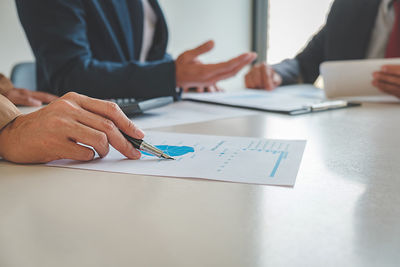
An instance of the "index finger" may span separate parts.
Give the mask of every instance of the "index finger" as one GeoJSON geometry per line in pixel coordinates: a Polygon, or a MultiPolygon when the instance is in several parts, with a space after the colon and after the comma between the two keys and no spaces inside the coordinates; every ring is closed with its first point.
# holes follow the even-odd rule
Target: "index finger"
{"type": "Polygon", "coordinates": [[[251,62],[256,58],[256,54],[254,53],[245,53],[228,61],[220,63],[214,64],[208,64],[204,66],[208,69],[208,73],[207,75],[208,77],[217,75],[219,74],[228,72],[236,68],[237,66],[242,65],[243,67],[251,62]]]}
{"type": "MultiPolygon", "coordinates": [[[[236,65],[231,66],[224,71],[220,72],[210,72],[211,76],[209,78],[208,76],[208,81],[212,84],[213,84],[221,80],[227,79],[234,76],[235,75],[246,65],[250,63],[254,58],[255,57],[251,57],[246,61],[240,61],[235,64],[236,65]]],[[[258,87],[259,82],[258,77],[256,81],[255,80],[255,75],[258,75],[258,70],[250,75],[252,78],[254,85],[254,87],[258,87]]]]}
{"type": "Polygon", "coordinates": [[[215,46],[214,41],[210,40],[211,41],[206,42],[199,46],[193,49],[189,50],[186,52],[191,58],[195,58],[205,53],[210,51],[215,46]]]}
{"type": "Polygon", "coordinates": [[[121,130],[128,135],[135,138],[140,139],[144,139],[144,132],[140,129],[128,118],[126,116],[119,107],[118,105],[112,102],[91,98],[87,96],[82,95],[78,95],[77,99],[75,100],[82,108],[86,110],[102,116],[110,120],[121,130]]]}

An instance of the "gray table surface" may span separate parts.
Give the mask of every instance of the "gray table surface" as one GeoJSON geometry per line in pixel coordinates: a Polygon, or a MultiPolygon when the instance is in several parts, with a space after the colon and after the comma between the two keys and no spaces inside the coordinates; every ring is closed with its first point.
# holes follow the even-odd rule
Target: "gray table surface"
{"type": "Polygon", "coordinates": [[[41,266],[122,266],[324,266],[400,266],[400,161],[399,157],[400,119],[400,106],[393,104],[366,104],[362,107],[292,117],[271,113],[163,128],[161,130],[175,132],[288,139],[307,139],[308,142],[295,187],[291,188],[240,184],[210,181],[153,177],[56,168],[37,165],[23,166],[0,162],[0,267],[41,266]]]}

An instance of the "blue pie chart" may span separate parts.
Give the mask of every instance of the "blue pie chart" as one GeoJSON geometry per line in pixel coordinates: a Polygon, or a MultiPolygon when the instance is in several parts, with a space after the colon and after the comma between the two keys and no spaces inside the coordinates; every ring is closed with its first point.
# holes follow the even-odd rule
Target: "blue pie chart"
{"type": "MultiPolygon", "coordinates": [[[[164,145],[160,145],[158,146],[154,146],[161,150],[165,153],[172,157],[182,156],[188,154],[188,153],[192,153],[195,151],[193,147],[185,146],[172,146],[164,145]]],[[[145,152],[142,152],[142,154],[150,156],[154,156],[150,154],[145,152]]]]}

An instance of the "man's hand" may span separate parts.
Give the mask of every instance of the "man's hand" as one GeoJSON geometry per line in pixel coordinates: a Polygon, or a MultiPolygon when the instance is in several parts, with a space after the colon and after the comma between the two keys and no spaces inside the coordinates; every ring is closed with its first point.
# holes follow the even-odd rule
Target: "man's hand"
{"type": "Polygon", "coordinates": [[[282,84],[282,79],[280,75],[274,71],[272,67],[271,67],[265,63],[261,63],[256,65],[255,65],[245,77],[246,88],[257,89],[264,89],[269,91],[274,89],[282,84]]]}
{"type": "Polygon", "coordinates": [[[374,80],[373,80],[372,84],[381,91],[388,94],[393,95],[399,98],[400,98],[400,65],[384,65],[386,66],[382,66],[381,70],[373,73],[374,80]]]}
{"type": "Polygon", "coordinates": [[[214,41],[209,41],[194,49],[184,52],[178,57],[175,63],[176,65],[176,76],[177,86],[182,88],[187,91],[191,88],[197,88],[197,92],[212,91],[220,91],[216,85],[217,82],[231,77],[235,75],[245,66],[253,61],[256,57],[256,53],[246,53],[228,61],[216,64],[204,64],[199,61],[198,57],[203,54],[213,49],[214,45],[214,41]]]}
{"type": "Polygon", "coordinates": [[[28,89],[13,88],[4,95],[15,105],[28,106],[41,106],[41,105],[50,103],[52,101],[56,100],[58,97],[54,95],[43,92],[38,92],[27,90],[28,89]]]}
{"type": "Polygon", "coordinates": [[[27,115],[21,115],[0,131],[0,156],[7,160],[18,163],[43,163],[61,159],[69,159],[83,161],[93,160],[95,154],[92,149],[81,145],[82,144],[92,147],[103,158],[109,153],[109,143],[129,159],[139,159],[142,155],[121,134],[119,129],[128,135],[141,140],[145,134],[129,120],[115,103],[95,99],[75,93],[68,93],[44,108],[27,115]]]}

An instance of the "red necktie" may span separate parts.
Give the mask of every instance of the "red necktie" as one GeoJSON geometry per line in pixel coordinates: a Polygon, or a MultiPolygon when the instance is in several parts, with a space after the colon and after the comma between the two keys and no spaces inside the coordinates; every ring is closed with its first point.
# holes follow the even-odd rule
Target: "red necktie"
{"type": "Polygon", "coordinates": [[[398,0],[393,2],[393,7],[395,11],[395,20],[393,28],[389,38],[389,40],[386,51],[385,56],[385,58],[395,58],[400,57],[400,0],[399,2],[398,0]]]}

